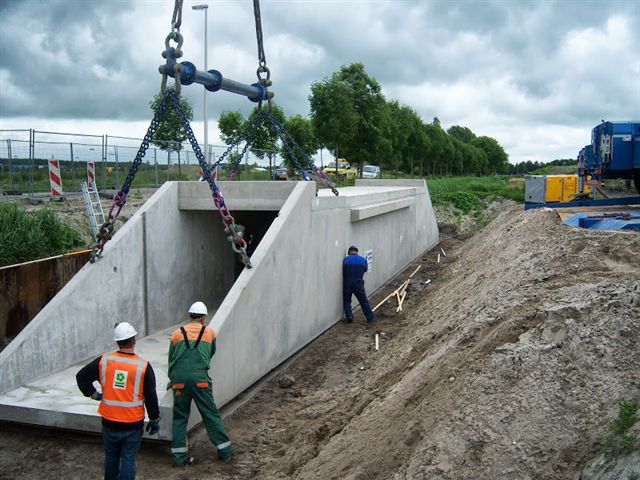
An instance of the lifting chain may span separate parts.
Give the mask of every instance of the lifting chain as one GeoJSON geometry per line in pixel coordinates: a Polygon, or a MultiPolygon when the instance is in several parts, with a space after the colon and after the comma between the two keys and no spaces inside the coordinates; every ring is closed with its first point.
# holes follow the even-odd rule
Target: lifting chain
{"type": "Polygon", "coordinates": [[[191,128],[187,117],[180,105],[178,97],[169,90],[167,95],[180,119],[189,141],[211,190],[215,205],[222,219],[228,241],[229,241],[234,252],[238,254],[242,263],[248,268],[252,267],[250,259],[246,251],[247,243],[244,237],[245,227],[236,223],[234,218],[230,213],[219,188],[215,183],[200,147],[191,128]]]}
{"type": "MultiPolygon", "coordinates": [[[[270,71],[267,65],[263,44],[263,38],[259,0],[253,0],[255,24],[256,28],[256,34],[258,50],[258,67],[256,72],[259,84],[263,86],[268,100],[268,111],[272,112],[272,101],[268,94],[268,87],[272,86],[272,81],[270,79],[270,71]]],[[[258,111],[261,111],[262,107],[262,99],[258,103],[258,111]]]]}
{"type": "Polygon", "coordinates": [[[97,235],[97,243],[91,254],[90,262],[93,263],[97,258],[101,258],[105,244],[110,240],[113,233],[115,221],[125,204],[132,183],[152,140],[157,129],[166,111],[168,95],[165,94],[155,114],[145,135],[134,160],[121,189],[114,197],[105,223],[101,226],[97,235]]]}
{"type": "Polygon", "coordinates": [[[291,135],[286,130],[282,124],[270,113],[265,113],[266,118],[272,125],[278,134],[283,143],[283,145],[293,160],[295,165],[300,171],[306,181],[311,180],[306,170],[311,168],[311,175],[316,180],[323,184],[325,187],[330,188],[332,192],[335,196],[340,195],[333,182],[324,171],[318,169],[313,161],[291,135]],[[306,162],[307,168],[303,167],[296,154],[296,150],[306,162]]]}
{"type": "MultiPolygon", "coordinates": [[[[182,70],[182,65],[176,61],[182,56],[183,35],[180,33],[180,29],[182,18],[182,12],[183,0],[175,0],[174,9],[171,24],[171,31],[167,36],[165,40],[165,49],[162,54],[163,58],[167,59],[166,63],[172,71],[175,80],[176,90],[176,94],[179,98],[181,91],[181,84],[180,73],[182,70]],[[177,45],[176,47],[170,47],[170,41],[174,41],[177,45]]],[[[166,70],[161,70],[162,75],[161,88],[161,93],[165,95],[168,77],[166,70]]]]}
{"type": "Polygon", "coordinates": [[[122,188],[114,198],[107,220],[100,228],[97,238],[98,242],[91,255],[91,263],[101,257],[105,244],[110,240],[113,233],[114,224],[117,217],[125,204],[129,190],[141,163],[169,104],[176,111],[206,179],[212,191],[214,203],[222,219],[227,239],[230,243],[233,251],[239,255],[241,261],[247,268],[251,268],[250,259],[246,252],[247,244],[244,238],[244,227],[236,222],[225,203],[224,198],[210,173],[210,169],[205,160],[203,154],[192,130],[187,117],[182,108],[178,97],[173,90],[167,89],[157,110],[140,147],[122,188]]]}

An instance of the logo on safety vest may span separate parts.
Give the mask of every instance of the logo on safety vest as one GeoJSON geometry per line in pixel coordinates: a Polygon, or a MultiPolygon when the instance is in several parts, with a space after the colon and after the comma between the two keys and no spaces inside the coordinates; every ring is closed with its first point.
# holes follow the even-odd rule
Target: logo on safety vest
{"type": "Polygon", "coordinates": [[[115,389],[126,389],[126,386],[128,373],[129,372],[120,370],[116,370],[115,373],[113,387],[115,389]]]}

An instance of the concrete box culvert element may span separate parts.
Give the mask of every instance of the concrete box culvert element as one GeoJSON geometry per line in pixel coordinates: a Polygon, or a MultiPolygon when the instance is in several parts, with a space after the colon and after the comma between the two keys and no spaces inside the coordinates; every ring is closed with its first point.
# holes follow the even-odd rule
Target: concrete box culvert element
{"type": "MultiPolygon", "coordinates": [[[[358,180],[355,187],[341,188],[338,198],[308,182],[219,182],[231,212],[266,212],[274,218],[252,253],[253,269],[239,269],[226,239],[206,182],[168,182],[137,211],[106,246],[103,260],[85,266],[0,355],[0,419],[87,431],[100,431],[96,402],[82,397],[75,384],[75,373],[93,357],[116,348],[111,338],[115,321],[130,321],[140,333],[136,351],[151,362],[156,373],[162,420],[161,438],[170,439],[172,393],[164,390],[167,380],[167,354],[170,334],[186,317],[185,311],[194,300],[203,300],[214,314],[211,323],[218,333],[218,349],[210,370],[217,404],[223,406],[342,318],[342,260],[349,245],[374,252],[375,266],[365,279],[368,292],[374,291],[424,251],[438,242],[439,234],[426,184],[423,180],[358,180]]],[[[200,418],[194,413],[190,425],[195,425],[200,418]]]]}

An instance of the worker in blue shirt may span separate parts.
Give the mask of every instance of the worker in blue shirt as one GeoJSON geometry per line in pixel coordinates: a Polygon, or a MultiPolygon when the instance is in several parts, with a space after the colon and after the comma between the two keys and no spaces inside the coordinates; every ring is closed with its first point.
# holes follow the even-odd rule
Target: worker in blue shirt
{"type": "Polygon", "coordinates": [[[369,324],[374,323],[374,316],[365,292],[363,275],[368,269],[367,260],[358,254],[358,249],[355,245],[348,248],[348,254],[343,261],[343,305],[347,323],[353,321],[353,315],[351,305],[352,294],[355,295],[369,324]]]}

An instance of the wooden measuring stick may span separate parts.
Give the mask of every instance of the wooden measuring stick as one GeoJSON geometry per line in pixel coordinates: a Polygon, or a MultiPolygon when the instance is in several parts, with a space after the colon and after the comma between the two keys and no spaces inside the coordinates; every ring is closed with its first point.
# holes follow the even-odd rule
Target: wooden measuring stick
{"type": "Polygon", "coordinates": [[[397,294],[397,290],[391,293],[386,297],[377,305],[371,310],[374,311],[377,309],[388,300],[388,299],[397,294]]]}
{"type": "Polygon", "coordinates": [[[402,305],[406,295],[406,290],[402,295],[401,299],[400,297],[398,298],[399,304],[396,310],[396,312],[399,312],[403,310],[402,307],[402,305]]]}
{"type": "Polygon", "coordinates": [[[374,311],[378,309],[382,305],[390,298],[395,295],[399,304],[400,304],[401,300],[400,301],[400,296],[406,293],[406,289],[408,286],[410,280],[421,267],[421,265],[419,265],[406,281],[401,284],[397,289],[392,292],[387,296],[378,304],[371,310],[374,311]]]}
{"type": "Polygon", "coordinates": [[[406,290],[409,284],[410,280],[411,279],[407,279],[399,288],[399,295],[402,296],[402,295],[406,290]]]}
{"type": "Polygon", "coordinates": [[[412,278],[417,272],[421,267],[423,265],[419,265],[409,277],[410,278],[412,278]]]}

